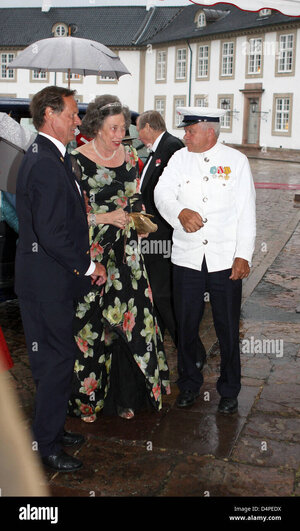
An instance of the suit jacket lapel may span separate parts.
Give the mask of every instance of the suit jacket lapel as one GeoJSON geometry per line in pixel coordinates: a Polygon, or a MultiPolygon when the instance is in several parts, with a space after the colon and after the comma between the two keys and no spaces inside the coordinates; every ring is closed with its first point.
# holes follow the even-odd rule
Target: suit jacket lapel
{"type": "Polygon", "coordinates": [[[72,187],[77,195],[79,199],[84,212],[86,215],[86,209],[84,199],[83,192],[81,188],[81,195],[75,182],[76,177],[73,172],[71,162],[68,156],[66,161],[55,144],[50,140],[42,135],[38,135],[35,140],[33,146],[35,143],[39,144],[39,143],[43,144],[53,152],[64,166],[65,170],[70,182],[72,187]]]}

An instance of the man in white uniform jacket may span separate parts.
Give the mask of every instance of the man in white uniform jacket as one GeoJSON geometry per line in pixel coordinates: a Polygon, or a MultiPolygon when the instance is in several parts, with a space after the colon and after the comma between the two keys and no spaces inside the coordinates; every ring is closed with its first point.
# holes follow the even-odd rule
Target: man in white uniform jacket
{"type": "Polygon", "coordinates": [[[239,327],[241,300],[242,279],[248,277],[255,244],[256,226],[255,203],[255,190],[252,175],[247,157],[238,151],[222,144],[218,140],[220,128],[220,117],[227,111],[198,107],[177,109],[184,116],[180,126],[185,128],[184,139],[186,146],[172,156],[154,191],[154,199],[159,212],[173,228],[172,260],[174,273],[174,304],[178,329],[178,386],[180,391],[176,406],[185,407],[194,403],[203,382],[203,377],[197,366],[198,332],[204,309],[204,293],[209,291],[215,329],[220,345],[221,362],[220,373],[217,383],[217,389],[221,397],[217,411],[224,413],[234,413],[238,407],[238,396],[241,386],[239,339],[239,327]]]}

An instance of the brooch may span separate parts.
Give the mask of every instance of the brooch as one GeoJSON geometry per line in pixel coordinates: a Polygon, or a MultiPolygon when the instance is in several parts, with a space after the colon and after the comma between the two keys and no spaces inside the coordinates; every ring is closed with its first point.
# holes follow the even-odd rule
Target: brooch
{"type": "Polygon", "coordinates": [[[156,167],[160,166],[161,162],[161,159],[156,159],[155,164],[156,167]]]}

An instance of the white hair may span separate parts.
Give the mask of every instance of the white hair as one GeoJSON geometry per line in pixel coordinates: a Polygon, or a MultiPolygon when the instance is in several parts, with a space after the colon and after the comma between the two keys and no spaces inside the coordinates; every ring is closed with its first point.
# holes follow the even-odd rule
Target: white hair
{"type": "Polygon", "coordinates": [[[198,122],[202,127],[202,128],[207,130],[209,129],[213,129],[217,140],[220,134],[220,122],[198,122]]]}

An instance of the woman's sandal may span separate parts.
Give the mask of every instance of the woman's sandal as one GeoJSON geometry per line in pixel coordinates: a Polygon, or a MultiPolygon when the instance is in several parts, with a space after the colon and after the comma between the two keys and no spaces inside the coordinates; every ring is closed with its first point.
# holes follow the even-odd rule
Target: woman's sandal
{"type": "Polygon", "coordinates": [[[119,407],[117,408],[118,414],[121,418],[128,419],[128,420],[134,417],[134,412],[132,409],[128,408],[123,408],[119,407]]]}

